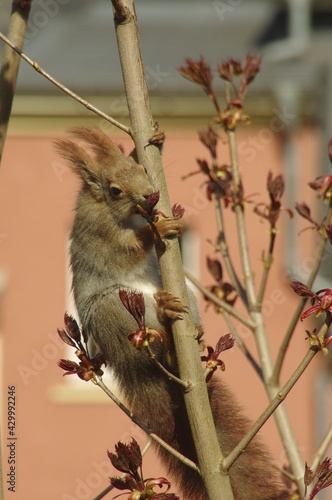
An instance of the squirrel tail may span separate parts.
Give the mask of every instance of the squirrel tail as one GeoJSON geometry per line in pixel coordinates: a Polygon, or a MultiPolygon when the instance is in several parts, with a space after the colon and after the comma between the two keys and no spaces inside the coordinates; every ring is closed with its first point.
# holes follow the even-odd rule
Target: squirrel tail
{"type": "MultiPolygon", "coordinates": [[[[197,458],[182,395],[180,389],[166,382],[159,385],[159,398],[156,397],[156,385],[152,388],[153,398],[149,400],[149,387],[145,388],[147,392],[131,404],[134,413],[152,430],[173,447],[191,460],[197,462],[197,458]],[[151,406],[147,417],[147,401],[151,401],[151,406]]],[[[231,467],[229,474],[235,500],[285,500],[289,498],[289,494],[284,488],[277,472],[271,463],[271,458],[259,439],[255,438],[248,446],[244,452],[231,467]]],[[[248,419],[243,416],[239,406],[234,400],[232,395],[220,380],[211,380],[208,384],[208,388],[211,406],[219,440],[223,454],[227,455],[239,442],[250,426],[248,419]]],[[[158,446],[158,453],[168,470],[170,476],[174,478],[182,493],[184,500],[209,500],[200,476],[192,469],[181,462],[164,449],[158,446]]]]}

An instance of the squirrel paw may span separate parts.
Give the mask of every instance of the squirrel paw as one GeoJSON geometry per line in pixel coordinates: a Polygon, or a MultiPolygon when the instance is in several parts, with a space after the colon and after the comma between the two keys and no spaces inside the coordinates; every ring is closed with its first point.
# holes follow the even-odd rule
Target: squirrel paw
{"type": "Polygon", "coordinates": [[[158,122],[155,122],[154,126],[155,130],[155,132],[152,137],[148,140],[149,144],[153,144],[160,147],[161,145],[162,147],[165,141],[165,135],[164,131],[160,130],[159,131],[159,126],[158,122]]]}
{"type": "Polygon", "coordinates": [[[195,325],[195,329],[196,337],[195,337],[201,347],[201,344],[204,349],[204,340],[203,342],[204,329],[202,325],[195,325]]]}
{"type": "Polygon", "coordinates": [[[162,239],[175,237],[180,234],[181,234],[182,226],[178,219],[169,217],[165,218],[162,218],[158,220],[155,224],[157,230],[161,238],[162,239]]]}
{"type": "Polygon", "coordinates": [[[166,319],[173,319],[171,320],[179,319],[183,319],[183,313],[188,313],[188,307],[183,305],[180,299],[167,292],[163,290],[161,290],[153,294],[157,304],[158,315],[161,321],[163,321],[166,319]]]}

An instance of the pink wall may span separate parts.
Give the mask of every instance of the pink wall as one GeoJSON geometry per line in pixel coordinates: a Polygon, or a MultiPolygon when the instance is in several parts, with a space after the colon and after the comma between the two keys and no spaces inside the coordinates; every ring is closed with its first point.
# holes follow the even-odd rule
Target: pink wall
{"type": "MultiPolygon", "coordinates": [[[[0,265],[7,277],[1,312],[1,332],[4,338],[3,418],[3,471],[8,472],[6,440],[8,435],[6,422],[7,386],[15,385],[17,406],[16,487],[15,500],[45,499],[54,500],[93,499],[108,483],[107,477],[113,473],[106,456],[106,449],[112,450],[119,439],[128,440],[132,434],[144,445],[146,438],[113,404],[98,403],[61,404],[54,401],[54,387],[67,383],[57,365],[57,360],[65,355],[65,348],[57,338],[56,329],[63,326],[63,315],[66,305],[66,274],[65,267],[66,241],[73,215],[72,211],[78,186],[76,180],[52,149],[52,137],[30,137],[8,136],[0,174],[0,265]]],[[[205,269],[205,256],[215,254],[206,239],[215,239],[216,231],[213,206],[205,200],[201,174],[181,182],[181,176],[196,169],[195,158],[207,156],[193,133],[173,132],[167,136],[163,159],[172,202],[179,202],[186,207],[186,223],[201,235],[201,280],[206,285],[213,284],[205,269]]],[[[270,340],[274,356],[297,299],[287,286],[282,258],[284,250],[282,233],[276,248],[276,262],[271,274],[264,304],[270,340]]],[[[267,399],[253,370],[236,347],[223,355],[227,371],[221,375],[233,389],[251,417],[255,418],[265,407],[267,399]]],[[[299,444],[306,460],[310,461],[312,454],[312,376],[323,357],[317,355],[314,365],[293,390],[286,404],[291,414],[299,444]]],[[[244,152],[239,158],[247,184],[246,193],[264,192],[252,200],[268,200],[264,191],[267,171],[281,172],[282,160],[279,142],[273,139],[262,147],[252,162],[244,152]]],[[[248,211],[250,252],[258,283],[261,273],[261,253],[267,246],[267,226],[254,216],[250,205],[248,211]]],[[[317,135],[311,129],[298,134],[297,146],[303,158],[302,184],[313,178],[312,168],[317,162],[317,135]]],[[[306,349],[304,326],[300,325],[295,334],[283,374],[284,381],[292,367],[299,362],[306,349]]],[[[202,313],[207,338],[212,345],[227,329],[222,319],[210,309],[207,315],[203,304],[202,313]]],[[[284,454],[271,419],[261,433],[269,444],[279,465],[285,464],[284,454]]],[[[144,471],[147,477],[162,475],[159,466],[149,451],[144,471]]],[[[233,214],[229,211],[227,223],[231,252],[237,257],[235,231],[233,214]]],[[[241,330],[248,347],[255,354],[254,340],[249,332],[241,330]]],[[[311,233],[302,235],[300,241],[304,249],[310,245],[311,233]]],[[[130,151],[126,139],[121,136],[117,139],[130,151]]],[[[241,134],[239,140],[247,142],[248,136],[241,134]]],[[[5,498],[13,498],[6,489],[5,498]]],[[[286,215],[282,215],[282,222],[288,222],[286,215]]]]}

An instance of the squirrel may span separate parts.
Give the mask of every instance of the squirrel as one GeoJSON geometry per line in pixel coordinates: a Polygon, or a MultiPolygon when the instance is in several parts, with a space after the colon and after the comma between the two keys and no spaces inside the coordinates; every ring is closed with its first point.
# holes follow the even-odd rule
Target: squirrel
{"type": "MultiPolygon", "coordinates": [[[[145,349],[137,350],[128,340],[128,333],[138,328],[135,321],[123,305],[119,297],[119,289],[137,290],[144,295],[146,325],[160,332],[164,342],[154,341],[153,348],[154,355],[170,371],[176,372],[176,367],[168,358],[173,348],[171,326],[172,311],[167,312],[171,307],[161,293],[157,302],[154,296],[163,289],[155,249],[156,236],[150,225],[138,212],[137,205],[144,208],[148,198],[154,191],[145,168],[136,162],[132,156],[126,157],[107,135],[97,128],[80,127],[72,130],[73,136],[84,148],[71,140],[60,139],[55,142],[57,150],[82,181],[82,186],[77,199],[75,219],[72,227],[70,252],[73,277],[72,289],[83,332],[90,348],[101,352],[115,376],[131,411],[153,432],[193,461],[197,459],[184,402],[182,388],[163,373],[145,349]]],[[[276,471],[270,462],[270,455],[256,437],[229,470],[229,475],[235,500],[273,500],[289,498],[276,471]]],[[[207,384],[211,407],[221,448],[224,455],[230,453],[244,435],[250,424],[230,392],[220,380],[211,379],[207,384]]],[[[178,485],[185,500],[204,500],[208,498],[203,482],[197,472],[180,462],[160,446],[156,445],[161,459],[178,485]]],[[[175,217],[158,220],[156,227],[163,240],[177,235],[182,225],[175,217]]],[[[190,294],[190,307],[195,325],[200,326],[199,313],[193,294],[190,294]]]]}

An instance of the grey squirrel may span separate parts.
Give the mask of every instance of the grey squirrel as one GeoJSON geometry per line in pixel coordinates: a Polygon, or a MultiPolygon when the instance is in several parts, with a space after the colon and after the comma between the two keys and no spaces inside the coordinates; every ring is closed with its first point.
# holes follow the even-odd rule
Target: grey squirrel
{"type": "MultiPolygon", "coordinates": [[[[71,234],[71,264],[73,275],[73,291],[76,305],[84,333],[101,352],[114,373],[130,408],[145,425],[184,455],[195,461],[196,455],[180,386],[163,374],[145,350],[139,351],[128,341],[128,333],[138,328],[135,321],[120,301],[118,289],[137,290],[144,294],[146,325],[162,332],[163,342],[156,340],[153,344],[153,351],[159,361],[171,371],[175,368],[169,361],[169,354],[172,350],[172,335],[167,312],[158,310],[154,294],[162,289],[155,250],[155,235],[150,226],[142,216],[137,213],[137,204],[144,208],[148,197],[154,190],[143,166],[138,164],[132,157],[126,157],[116,145],[100,129],[80,127],[71,131],[76,140],[84,142],[87,149],[70,140],[58,140],[55,147],[83,182],[77,201],[75,218],[71,234]]],[[[290,498],[283,487],[266,451],[258,439],[254,440],[231,468],[229,473],[235,500],[273,500],[290,498]]],[[[242,438],[250,424],[223,383],[212,378],[208,385],[211,406],[222,451],[226,456],[242,438]]],[[[158,446],[159,455],[177,482],[185,499],[204,500],[208,498],[202,480],[196,472],[181,463],[162,448],[158,446]]],[[[176,235],[180,229],[180,223],[177,219],[169,218],[157,221],[157,230],[163,238],[176,235]]],[[[195,324],[199,325],[200,321],[196,303],[192,298],[190,306],[195,324]]]]}

